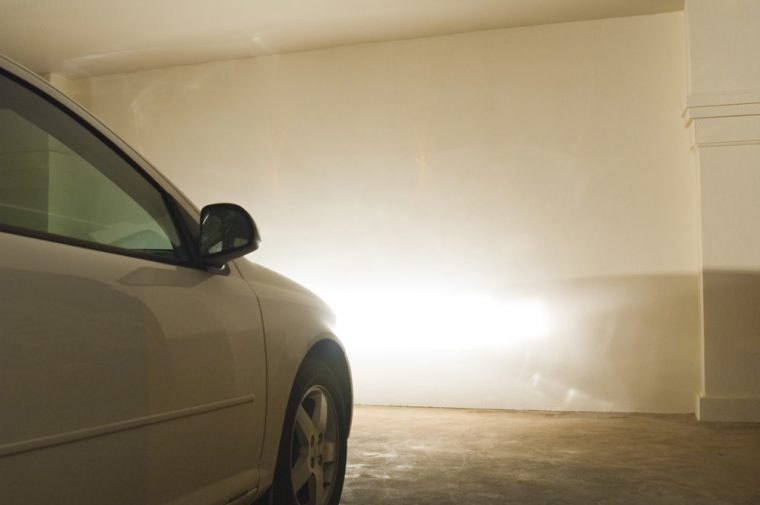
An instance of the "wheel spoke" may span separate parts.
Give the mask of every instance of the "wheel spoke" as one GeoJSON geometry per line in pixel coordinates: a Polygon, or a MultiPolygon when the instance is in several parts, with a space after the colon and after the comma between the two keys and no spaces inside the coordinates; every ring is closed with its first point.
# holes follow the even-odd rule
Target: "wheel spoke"
{"type": "Polygon", "coordinates": [[[310,503],[313,503],[315,505],[322,505],[324,494],[324,477],[322,468],[315,468],[314,471],[313,488],[310,489],[311,493],[310,494],[310,503]]]}
{"type": "Polygon", "coordinates": [[[311,474],[311,467],[310,469],[308,454],[300,456],[293,467],[291,473],[291,478],[293,486],[293,491],[297,494],[300,489],[306,484],[311,474]]]}
{"type": "Polygon", "coordinates": [[[314,410],[312,416],[312,422],[318,433],[324,433],[325,429],[326,429],[328,413],[329,409],[327,397],[324,393],[320,392],[314,400],[315,402],[314,410]]]}
{"type": "Polygon", "coordinates": [[[329,391],[319,384],[314,384],[304,393],[296,410],[291,433],[292,444],[290,449],[291,459],[291,480],[295,501],[301,505],[321,505],[333,495],[342,448],[339,435],[339,423],[329,391]]]}
{"type": "Polygon", "coordinates": [[[305,441],[306,446],[309,444],[308,440],[312,437],[314,430],[314,425],[310,417],[302,405],[297,410],[295,421],[295,427],[300,436],[301,440],[305,441]]]}
{"type": "Polygon", "coordinates": [[[330,463],[335,462],[337,454],[337,447],[335,443],[331,442],[325,441],[322,448],[322,452],[323,458],[325,463],[330,463]]]}

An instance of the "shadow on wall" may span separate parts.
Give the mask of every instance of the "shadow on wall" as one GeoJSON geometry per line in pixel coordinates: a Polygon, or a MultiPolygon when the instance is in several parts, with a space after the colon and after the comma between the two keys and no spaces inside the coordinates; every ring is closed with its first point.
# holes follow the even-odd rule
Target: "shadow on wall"
{"type": "Polygon", "coordinates": [[[707,396],[760,398],[760,338],[758,331],[760,324],[760,272],[721,270],[714,269],[703,272],[705,352],[705,383],[707,396]]]}
{"type": "Polygon", "coordinates": [[[338,314],[338,330],[345,343],[352,361],[357,403],[403,405],[521,409],[674,412],[693,412],[700,379],[698,275],[651,275],[590,278],[517,286],[506,295],[493,297],[417,292],[413,290],[322,293],[338,314]]]}

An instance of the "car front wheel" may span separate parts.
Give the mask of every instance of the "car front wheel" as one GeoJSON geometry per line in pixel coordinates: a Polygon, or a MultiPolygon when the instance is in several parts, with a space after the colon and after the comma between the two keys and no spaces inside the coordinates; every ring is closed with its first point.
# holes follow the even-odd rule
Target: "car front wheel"
{"type": "Polygon", "coordinates": [[[347,418],[340,387],[333,371],[322,361],[315,359],[307,359],[302,366],[293,388],[288,406],[279,452],[273,492],[274,503],[278,505],[335,505],[339,503],[345,476],[347,436],[347,418]]]}

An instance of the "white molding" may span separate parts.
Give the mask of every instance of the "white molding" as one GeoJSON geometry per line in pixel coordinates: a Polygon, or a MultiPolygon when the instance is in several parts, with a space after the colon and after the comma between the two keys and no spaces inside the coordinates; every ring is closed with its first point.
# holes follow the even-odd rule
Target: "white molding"
{"type": "Polygon", "coordinates": [[[725,117],[739,117],[760,115],[760,102],[755,103],[720,105],[693,107],[687,107],[682,116],[687,127],[694,119],[703,119],[725,117]]]}
{"type": "Polygon", "coordinates": [[[756,115],[711,117],[695,120],[693,124],[694,142],[697,147],[749,145],[760,142],[760,114],[756,115]]]}
{"type": "Polygon", "coordinates": [[[687,97],[686,108],[707,107],[729,105],[738,105],[756,103],[760,103],[760,89],[755,89],[751,90],[740,90],[719,92],[707,93],[702,93],[692,94],[687,97]]]}
{"type": "Polygon", "coordinates": [[[760,145],[760,89],[743,91],[692,95],[687,98],[687,104],[682,115],[685,126],[692,129],[692,150],[715,147],[728,147],[752,145],[760,145]]]}
{"type": "Polygon", "coordinates": [[[727,398],[703,396],[698,396],[696,417],[700,421],[727,422],[745,422],[760,423],[760,398],[727,398]]]}
{"type": "Polygon", "coordinates": [[[691,94],[686,99],[686,104],[682,115],[687,127],[694,119],[720,117],[731,117],[753,115],[760,115],[760,90],[742,90],[740,91],[713,93],[691,94]]]}
{"type": "Polygon", "coordinates": [[[720,147],[752,146],[760,145],[760,140],[748,140],[746,141],[738,141],[716,142],[708,142],[696,143],[691,146],[690,150],[693,152],[697,149],[720,147]]]}

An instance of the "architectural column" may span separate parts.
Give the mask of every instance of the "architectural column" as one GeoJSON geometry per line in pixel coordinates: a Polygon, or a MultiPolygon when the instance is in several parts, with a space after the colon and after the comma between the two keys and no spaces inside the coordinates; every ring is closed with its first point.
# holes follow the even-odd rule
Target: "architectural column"
{"type": "Polygon", "coordinates": [[[760,421],[760,63],[760,32],[756,29],[760,16],[760,3],[756,0],[687,0],[686,11],[690,74],[685,120],[692,133],[694,155],[700,183],[701,243],[702,250],[703,382],[697,401],[697,417],[706,421],[760,421]]]}

